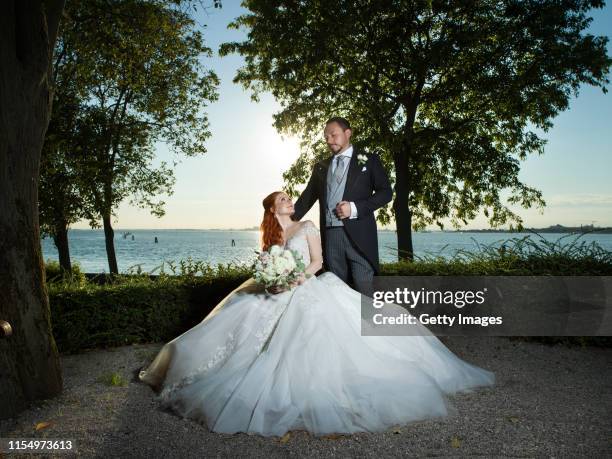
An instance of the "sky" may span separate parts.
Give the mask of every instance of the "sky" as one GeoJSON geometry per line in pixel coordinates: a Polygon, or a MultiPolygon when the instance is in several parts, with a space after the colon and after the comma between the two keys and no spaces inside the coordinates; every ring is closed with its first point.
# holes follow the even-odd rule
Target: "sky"
{"type": "MultiPolygon", "coordinates": [[[[182,157],[175,169],[176,183],[172,196],[160,196],[165,202],[166,215],[158,218],[125,202],[119,206],[113,226],[118,229],[168,229],[247,228],[259,225],[263,212],[261,201],[270,192],[281,189],[283,185],[282,175],[299,155],[298,139],[281,137],[272,126],[272,115],[279,110],[279,105],[270,94],[264,94],[257,103],[250,100],[250,93],[231,81],[244,61],[238,54],[221,58],[218,54],[219,44],[230,41],[243,41],[246,32],[227,29],[227,24],[245,11],[238,0],[224,0],[222,9],[199,11],[196,18],[203,31],[207,46],[213,49],[214,56],[202,59],[206,66],[214,70],[220,78],[219,99],[207,108],[212,136],[208,142],[208,153],[195,159],[182,157]]],[[[532,155],[521,163],[520,181],[540,190],[547,205],[543,212],[518,206],[509,207],[522,218],[525,227],[544,227],[556,224],[575,226],[591,224],[612,227],[612,91],[605,95],[601,89],[586,85],[581,87],[578,97],[570,100],[570,108],[553,119],[554,126],[546,133],[535,131],[548,141],[543,156],[532,155]]],[[[596,35],[606,35],[612,39],[612,7],[608,4],[602,9],[592,11],[593,20],[588,32],[596,35]]],[[[158,144],[156,161],[171,161],[178,158],[162,144],[158,144]]],[[[485,216],[481,214],[462,228],[469,229],[490,227],[485,216]]],[[[317,204],[304,218],[318,222],[318,208],[317,204]]],[[[72,227],[89,228],[83,220],[72,227]]],[[[612,44],[608,42],[608,55],[612,54],[612,44]]],[[[449,229],[449,219],[443,221],[449,229]]]]}

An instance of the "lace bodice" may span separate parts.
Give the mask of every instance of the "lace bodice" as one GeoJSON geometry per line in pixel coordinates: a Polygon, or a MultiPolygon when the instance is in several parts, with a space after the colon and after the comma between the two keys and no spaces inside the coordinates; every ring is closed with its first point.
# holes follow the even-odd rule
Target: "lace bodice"
{"type": "Polygon", "coordinates": [[[303,222],[301,227],[297,230],[295,234],[291,236],[285,244],[285,248],[297,251],[302,257],[304,263],[307,267],[310,263],[310,254],[308,242],[306,238],[308,234],[314,234],[318,235],[319,231],[311,220],[303,222]]]}

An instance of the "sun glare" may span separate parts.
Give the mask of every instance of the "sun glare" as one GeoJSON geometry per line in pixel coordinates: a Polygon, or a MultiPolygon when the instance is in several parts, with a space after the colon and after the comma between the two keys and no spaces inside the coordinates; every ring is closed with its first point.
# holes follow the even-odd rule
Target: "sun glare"
{"type": "Polygon", "coordinates": [[[257,148],[261,158],[267,163],[279,170],[285,171],[297,158],[299,154],[299,139],[296,137],[281,136],[272,126],[267,126],[259,131],[258,136],[259,141],[257,148]]]}

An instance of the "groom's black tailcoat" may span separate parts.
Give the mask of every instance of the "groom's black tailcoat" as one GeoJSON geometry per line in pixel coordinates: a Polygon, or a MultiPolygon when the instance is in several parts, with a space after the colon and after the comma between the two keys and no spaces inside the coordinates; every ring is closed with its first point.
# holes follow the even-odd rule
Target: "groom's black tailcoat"
{"type": "MultiPolygon", "coordinates": [[[[379,271],[379,265],[377,231],[374,211],[392,200],[392,191],[388,177],[377,155],[371,154],[366,154],[367,160],[363,165],[359,165],[358,156],[365,154],[354,146],[349,166],[343,200],[355,202],[358,218],[354,219],[346,218],[342,220],[347,234],[354,245],[371,264],[377,275],[379,271]]],[[[294,206],[293,220],[301,220],[318,199],[320,210],[320,220],[319,224],[324,254],[325,254],[325,230],[326,224],[325,213],[327,194],[327,175],[333,156],[315,164],[310,180],[294,206]]]]}

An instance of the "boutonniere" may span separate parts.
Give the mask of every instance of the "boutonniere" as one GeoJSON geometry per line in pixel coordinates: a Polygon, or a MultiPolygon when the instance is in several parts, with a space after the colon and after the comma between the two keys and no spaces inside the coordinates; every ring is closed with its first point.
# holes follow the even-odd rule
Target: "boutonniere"
{"type": "MultiPolygon", "coordinates": [[[[359,166],[364,166],[368,159],[367,155],[361,153],[357,155],[357,158],[359,166]]],[[[363,168],[362,171],[364,170],[363,168]]]]}

